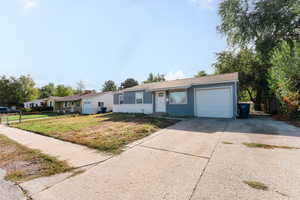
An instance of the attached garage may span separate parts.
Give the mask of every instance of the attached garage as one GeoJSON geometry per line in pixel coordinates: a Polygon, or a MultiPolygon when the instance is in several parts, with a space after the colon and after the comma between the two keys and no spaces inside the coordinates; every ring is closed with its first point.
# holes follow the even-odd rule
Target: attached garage
{"type": "Polygon", "coordinates": [[[195,89],[195,102],[194,100],[195,106],[194,104],[195,112],[195,116],[200,117],[204,117],[225,118],[232,118],[234,113],[233,112],[233,102],[232,87],[221,87],[219,88],[215,88],[195,89]]]}

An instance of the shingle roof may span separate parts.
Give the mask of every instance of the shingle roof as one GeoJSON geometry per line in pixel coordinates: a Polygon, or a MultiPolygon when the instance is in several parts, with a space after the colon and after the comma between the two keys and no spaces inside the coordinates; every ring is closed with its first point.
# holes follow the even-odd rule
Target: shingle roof
{"type": "Polygon", "coordinates": [[[153,91],[154,90],[160,90],[176,88],[188,88],[192,86],[193,85],[210,84],[222,82],[233,81],[238,81],[238,73],[236,72],[234,73],[229,73],[217,75],[210,75],[202,77],[197,78],[193,78],[181,79],[167,81],[150,83],[143,84],[121,90],[120,92],[130,91],[147,90],[153,91]]]}
{"type": "Polygon", "coordinates": [[[95,93],[79,94],[69,96],[61,97],[56,97],[55,100],[57,102],[74,101],[77,101],[82,99],[85,98],[93,97],[99,95],[106,93],[104,92],[98,92],[100,93],[95,93]]]}

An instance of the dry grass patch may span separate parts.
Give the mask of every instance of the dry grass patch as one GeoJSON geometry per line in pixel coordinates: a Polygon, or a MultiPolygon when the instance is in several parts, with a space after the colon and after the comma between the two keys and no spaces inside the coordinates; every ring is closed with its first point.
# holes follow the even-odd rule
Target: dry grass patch
{"type": "Polygon", "coordinates": [[[255,189],[261,190],[265,190],[264,191],[268,190],[268,186],[267,186],[263,183],[256,181],[243,181],[244,183],[251,187],[255,189]]]}
{"type": "Polygon", "coordinates": [[[59,139],[83,145],[103,151],[111,153],[120,153],[124,145],[149,135],[159,130],[159,129],[167,127],[177,122],[177,120],[165,119],[157,118],[141,114],[124,114],[111,113],[107,114],[103,114],[84,116],[67,117],[58,119],[49,119],[24,122],[19,124],[15,124],[12,126],[22,129],[38,133],[59,139]]]}
{"type": "Polygon", "coordinates": [[[234,144],[232,142],[224,141],[221,143],[226,144],[234,144]]]}
{"type": "Polygon", "coordinates": [[[242,143],[246,146],[250,148],[257,148],[272,149],[278,148],[283,149],[300,149],[300,148],[297,147],[285,146],[272,145],[259,143],[242,143]]]}
{"type": "Polygon", "coordinates": [[[3,135],[0,135],[0,167],[8,172],[5,178],[7,180],[15,181],[20,182],[43,176],[48,176],[64,172],[71,170],[71,169],[64,161],[59,161],[55,158],[42,153],[40,151],[31,149],[24,146],[10,139],[3,135]]]}

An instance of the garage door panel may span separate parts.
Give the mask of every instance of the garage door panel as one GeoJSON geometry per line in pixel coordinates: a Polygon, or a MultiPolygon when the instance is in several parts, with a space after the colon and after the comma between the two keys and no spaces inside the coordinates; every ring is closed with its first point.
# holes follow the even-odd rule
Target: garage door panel
{"type": "Polygon", "coordinates": [[[220,88],[216,89],[196,89],[195,92],[195,98],[196,96],[195,103],[195,115],[199,117],[214,117],[231,118],[233,115],[233,105],[232,101],[233,101],[232,95],[231,88],[220,88]]]}

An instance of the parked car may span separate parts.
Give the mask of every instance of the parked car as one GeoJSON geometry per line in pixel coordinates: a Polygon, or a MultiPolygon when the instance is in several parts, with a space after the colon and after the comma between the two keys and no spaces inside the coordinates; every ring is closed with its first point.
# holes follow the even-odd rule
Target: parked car
{"type": "Polygon", "coordinates": [[[9,113],[10,111],[11,110],[7,107],[0,107],[0,113],[9,113]]]}

